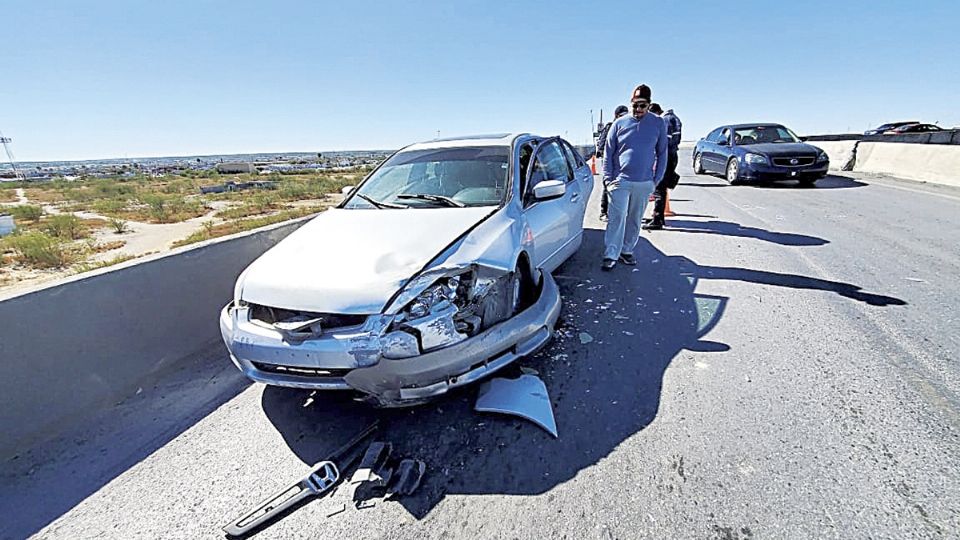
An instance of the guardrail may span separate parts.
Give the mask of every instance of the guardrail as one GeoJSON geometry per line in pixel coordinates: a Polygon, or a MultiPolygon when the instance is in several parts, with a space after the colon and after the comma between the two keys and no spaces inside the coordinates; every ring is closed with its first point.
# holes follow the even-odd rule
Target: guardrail
{"type": "Polygon", "coordinates": [[[182,248],[171,252],[84,274],[0,301],[0,365],[3,371],[0,381],[0,423],[4,431],[0,443],[0,459],[5,459],[37,441],[55,434],[74,421],[135,393],[138,386],[144,386],[219,342],[218,311],[232,298],[233,286],[240,272],[254,259],[305,222],[308,217],[182,248]]]}

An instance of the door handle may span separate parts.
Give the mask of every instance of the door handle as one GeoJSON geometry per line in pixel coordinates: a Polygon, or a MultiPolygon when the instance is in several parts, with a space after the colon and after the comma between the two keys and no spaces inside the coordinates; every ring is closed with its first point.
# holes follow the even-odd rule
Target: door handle
{"type": "Polygon", "coordinates": [[[574,193],[571,197],[571,202],[575,202],[579,199],[580,195],[580,193],[574,193]]]}

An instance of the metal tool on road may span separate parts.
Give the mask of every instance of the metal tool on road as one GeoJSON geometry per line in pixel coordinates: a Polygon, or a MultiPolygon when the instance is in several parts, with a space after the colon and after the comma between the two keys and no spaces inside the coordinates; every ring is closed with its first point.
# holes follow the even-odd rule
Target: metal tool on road
{"type": "Polygon", "coordinates": [[[379,424],[375,422],[365,429],[323,461],[319,462],[306,477],[271,496],[251,511],[224,527],[223,532],[232,537],[242,537],[248,535],[297,507],[310,498],[323,496],[330,492],[340,481],[344,472],[364,453],[361,443],[377,430],[379,424]]]}

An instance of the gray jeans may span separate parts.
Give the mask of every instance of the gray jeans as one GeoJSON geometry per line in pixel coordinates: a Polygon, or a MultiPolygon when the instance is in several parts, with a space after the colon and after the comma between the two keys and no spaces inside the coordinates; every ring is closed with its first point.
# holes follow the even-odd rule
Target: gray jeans
{"type": "Polygon", "coordinates": [[[610,197],[606,230],[604,238],[605,245],[604,258],[616,260],[622,254],[632,254],[638,241],[641,228],[642,220],[649,197],[655,188],[653,182],[637,182],[614,180],[606,185],[610,197]]]}

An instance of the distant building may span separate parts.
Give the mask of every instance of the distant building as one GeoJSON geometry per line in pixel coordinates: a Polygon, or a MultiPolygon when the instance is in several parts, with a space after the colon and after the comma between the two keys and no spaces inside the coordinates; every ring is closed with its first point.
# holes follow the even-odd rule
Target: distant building
{"type": "Polygon", "coordinates": [[[226,162],[224,163],[220,163],[216,165],[216,169],[219,173],[224,174],[253,173],[256,173],[256,169],[253,163],[247,162],[226,162]]]}

